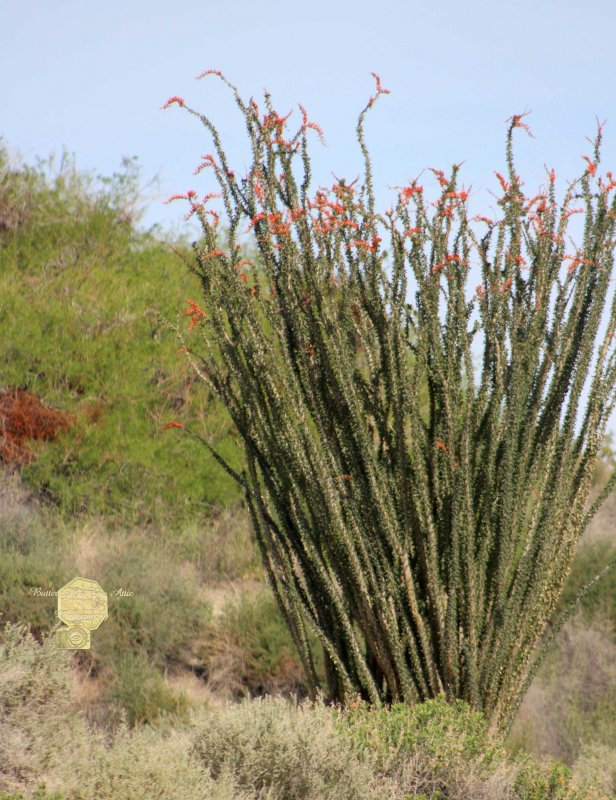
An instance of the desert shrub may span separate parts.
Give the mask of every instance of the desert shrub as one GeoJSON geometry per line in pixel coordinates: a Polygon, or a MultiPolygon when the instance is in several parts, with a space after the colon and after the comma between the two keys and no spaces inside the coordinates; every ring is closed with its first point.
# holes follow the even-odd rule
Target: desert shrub
{"type": "MultiPolygon", "coordinates": [[[[187,800],[326,800],[365,799],[378,800],[470,800],[589,800],[600,797],[588,781],[595,781],[597,751],[579,764],[578,789],[570,785],[568,770],[560,763],[537,764],[527,757],[514,764],[501,759],[498,749],[485,735],[485,723],[461,706],[447,708],[438,699],[423,709],[407,709],[396,708],[390,721],[384,709],[372,717],[362,707],[341,712],[318,703],[298,703],[270,697],[228,705],[214,714],[201,709],[184,718],[168,715],[166,724],[133,727],[121,721],[113,731],[104,732],[87,726],[72,702],[74,685],[68,654],[54,647],[49,639],[39,645],[25,629],[6,624],[0,638],[0,792],[14,800],[82,800],[127,800],[157,796],[187,800]],[[349,724],[341,726],[340,713],[349,724]]],[[[146,683],[152,678],[145,661],[131,671],[146,683]]]]}
{"type": "Polygon", "coordinates": [[[597,743],[583,743],[578,757],[572,768],[573,777],[575,782],[580,785],[595,783],[608,795],[612,797],[616,797],[616,748],[597,743]]]}
{"type": "Polygon", "coordinates": [[[222,774],[219,781],[212,781],[206,771],[190,754],[190,741],[185,733],[172,731],[164,734],[149,728],[132,731],[125,729],[118,732],[109,746],[95,748],[89,762],[80,764],[78,772],[66,793],[67,800],[143,800],[143,798],[160,797],[166,800],[252,800],[249,796],[239,792],[232,774],[222,774]]]}
{"type": "Polygon", "coordinates": [[[97,579],[108,593],[122,589],[132,592],[131,596],[109,596],[110,612],[109,618],[97,632],[96,648],[92,653],[108,665],[111,659],[137,649],[142,649],[157,667],[161,667],[180,662],[192,648],[192,643],[205,635],[208,621],[211,617],[211,607],[200,595],[200,581],[196,570],[188,564],[176,560],[169,548],[158,544],[154,547],[143,532],[134,529],[121,539],[118,535],[106,536],[95,563],[97,579]]]}
{"type": "Polygon", "coordinates": [[[549,760],[541,764],[534,763],[531,759],[526,759],[522,768],[515,779],[514,786],[515,796],[521,800],[586,800],[605,797],[600,788],[595,786],[578,788],[572,780],[572,774],[570,769],[562,763],[549,760]]]}
{"type": "Polygon", "coordinates": [[[211,607],[201,594],[201,579],[197,568],[175,559],[168,546],[157,541],[155,548],[144,533],[134,529],[123,536],[106,532],[99,521],[91,520],[70,526],[55,515],[35,508],[18,510],[19,505],[16,501],[13,514],[10,504],[0,510],[0,604],[3,622],[28,624],[32,634],[40,640],[57,625],[57,597],[32,594],[35,589],[56,590],[78,574],[94,576],[108,593],[109,617],[93,634],[91,648],[72,655],[76,667],[98,680],[102,698],[106,696],[113,706],[105,716],[112,722],[123,711],[131,722],[154,722],[162,713],[183,715],[187,702],[173,694],[164,681],[161,670],[193,663],[209,629],[211,607]],[[132,596],[113,596],[117,589],[132,591],[132,596]]]}
{"type": "Polygon", "coordinates": [[[142,648],[158,668],[180,663],[192,653],[193,644],[205,636],[212,609],[200,594],[201,577],[197,568],[177,558],[170,543],[154,540],[143,530],[133,529],[107,532],[103,521],[92,519],[70,524],[53,513],[32,508],[28,513],[16,514],[0,509],[0,602],[5,621],[27,623],[37,635],[47,632],[56,624],[57,599],[53,596],[37,596],[32,593],[35,589],[56,590],[78,574],[86,573],[95,577],[109,596],[109,617],[93,635],[91,650],[82,652],[78,658],[92,670],[112,667],[116,658],[136,648],[142,648]],[[119,588],[132,592],[131,596],[113,595],[119,588]]]}
{"type": "Polygon", "coordinates": [[[27,623],[37,637],[49,632],[58,621],[56,616],[57,602],[55,597],[37,596],[31,593],[38,588],[57,589],[69,581],[75,574],[70,557],[65,561],[58,557],[58,550],[44,540],[45,530],[30,528],[29,543],[40,542],[40,549],[33,548],[25,553],[5,543],[2,536],[6,527],[0,519],[0,606],[3,622],[27,623]]]}
{"type": "MultiPolygon", "coordinates": [[[[214,689],[225,690],[235,699],[244,696],[252,697],[267,693],[297,694],[305,698],[307,691],[304,674],[295,644],[269,587],[265,587],[254,596],[244,592],[239,601],[231,601],[227,603],[220,618],[213,624],[203,655],[205,671],[208,677],[208,684],[214,689]]],[[[322,661],[316,667],[323,673],[322,661]]]]}
{"type": "Polygon", "coordinates": [[[123,654],[118,661],[109,691],[109,699],[122,713],[130,727],[143,724],[155,725],[163,721],[169,722],[168,718],[185,719],[187,714],[188,706],[185,695],[176,693],[166,683],[163,676],[157,668],[153,666],[143,651],[123,654]]]}
{"type": "Polygon", "coordinates": [[[363,764],[353,753],[350,745],[339,737],[333,727],[329,709],[304,702],[298,706],[281,698],[267,697],[228,706],[222,714],[195,717],[193,752],[215,779],[226,769],[235,774],[239,785],[254,797],[265,796],[287,800],[345,800],[382,799],[385,795],[379,792],[369,765],[363,764]]]}
{"type": "Polygon", "coordinates": [[[575,800],[601,796],[601,791],[590,780],[582,787],[571,782],[572,774],[565,764],[552,760],[539,763],[523,752],[511,759],[500,740],[490,736],[486,718],[459,700],[451,705],[441,696],[416,705],[394,704],[390,708],[372,709],[364,701],[342,711],[333,709],[336,729],[351,740],[357,752],[370,752],[375,770],[388,776],[413,796],[450,798],[467,797],[470,790],[473,797],[510,797],[522,800],[575,800]]]}
{"type": "Polygon", "coordinates": [[[417,705],[393,704],[390,708],[372,709],[364,701],[351,709],[333,711],[337,729],[351,740],[355,746],[361,750],[370,749],[375,756],[378,769],[393,775],[413,754],[420,753],[424,764],[428,763],[431,773],[444,775],[471,763],[488,771],[495,762],[505,756],[505,750],[488,735],[488,723],[480,712],[472,711],[465,701],[457,701],[451,705],[441,696],[417,705]]]}
{"type": "Polygon", "coordinates": [[[604,796],[595,784],[574,785],[566,765],[553,761],[537,763],[527,756],[509,759],[503,749],[487,734],[487,722],[461,702],[449,707],[441,697],[412,708],[402,706],[375,713],[359,703],[342,711],[306,701],[300,704],[270,697],[228,706],[216,716],[202,712],[193,717],[193,751],[214,778],[225,770],[235,775],[239,785],[257,798],[269,791],[274,799],[370,797],[395,800],[572,800],[598,800],[604,796]]]}
{"type": "Polygon", "coordinates": [[[7,800],[121,800],[160,796],[174,800],[250,800],[236,788],[232,775],[223,775],[215,784],[196,761],[188,756],[190,741],[186,732],[148,728],[132,729],[121,723],[112,736],[88,727],[76,710],[73,700],[74,682],[70,667],[71,656],[55,646],[52,639],[45,639],[41,646],[24,627],[6,624],[0,632],[0,796],[7,800]]]}
{"type": "Polygon", "coordinates": [[[53,441],[59,433],[66,431],[72,423],[70,416],[48,407],[36,396],[24,390],[16,389],[0,391],[0,462],[13,466],[29,463],[35,458],[27,444],[28,440],[41,441],[53,441]]]}
{"type": "Polygon", "coordinates": [[[84,728],[72,705],[72,677],[68,667],[69,655],[55,646],[53,639],[47,638],[40,646],[24,626],[18,626],[8,623],[0,630],[0,790],[9,791],[36,783],[44,773],[66,762],[68,756],[77,759],[84,745],[84,728]]]}
{"type": "Polygon", "coordinates": [[[51,630],[57,622],[56,612],[57,602],[55,597],[38,596],[34,593],[37,589],[52,590],[58,589],[77,574],[72,548],[66,547],[67,531],[52,510],[38,503],[26,489],[17,472],[7,470],[0,467],[0,611],[4,622],[28,624],[32,633],[39,639],[51,630]]]}

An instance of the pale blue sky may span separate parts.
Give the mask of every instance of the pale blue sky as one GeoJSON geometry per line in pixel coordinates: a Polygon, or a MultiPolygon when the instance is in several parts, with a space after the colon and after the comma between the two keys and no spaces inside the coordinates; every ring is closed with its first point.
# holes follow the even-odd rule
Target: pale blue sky
{"type": "Polygon", "coordinates": [[[331,173],[353,179],[363,164],[354,133],[357,115],[375,87],[370,71],[378,72],[391,94],[379,100],[366,123],[366,136],[373,160],[377,207],[384,210],[394,197],[387,187],[405,183],[427,167],[448,168],[464,160],[460,181],[473,186],[470,211],[491,216],[496,203],[489,193],[499,191],[494,170],[503,171],[506,118],[530,109],[527,121],[537,138],[516,131],[517,166],[529,195],[546,181],[544,164],[555,169],[560,190],[584,169],[582,154],[590,155],[597,117],[605,121],[602,169],[616,169],[616,6],[612,0],[514,0],[457,2],[333,0],[296,4],[279,0],[170,3],[162,0],[85,3],[81,0],[3,0],[0,10],[0,133],[11,150],[19,150],[28,161],[66,148],[76,154],[78,167],[108,175],[119,169],[122,156],[139,156],[145,182],[159,175],[144,222],[180,226],[184,210],[181,204],[162,205],[168,195],[194,187],[200,194],[215,189],[209,170],[193,178],[200,154],[212,150],[206,130],[180,109],[159,110],[170,95],[178,95],[216,121],[231,161],[240,172],[249,165],[243,120],[225,88],[215,79],[193,80],[205,68],[221,69],[245,96],[259,100],[267,87],[278,110],[285,113],[301,102],[324,130],[328,146],[313,142],[314,187],[332,181],[331,173]]]}
{"type": "Polygon", "coordinates": [[[543,165],[554,166],[558,175],[572,179],[585,166],[579,154],[590,152],[585,137],[595,135],[595,117],[605,120],[604,164],[616,163],[616,57],[613,33],[616,28],[616,5],[610,0],[514,0],[489,3],[356,1],[295,3],[272,0],[268,2],[121,1],[96,4],[73,0],[4,0],[0,14],[0,134],[28,158],[67,148],[76,153],[79,165],[108,175],[119,167],[122,155],[138,155],[146,179],[161,175],[160,199],[149,208],[147,222],[181,218],[178,206],[162,206],[160,200],[195,183],[191,173],[210,141],[197,122],[176,108],[163,112],[160,107],[170,95],[178,94],[217,121],[231,155],[242,158],[243,122],[226,90],[215,80],[196,82],[193,77],[207,68],[221,69],[244,93],[259,100],[266,86],[280,110],[289,110],[301,102],[324,129],[329,147],[321,148],[315,136],[314,157],[321,168],[317,180],[330,181],[330,171],[354,177],[362,163],[353,135],[357,115],[375,86],[369,72],[376,70],[392,93],[379,102],[365,128],[383,204],[390,202],[386,186],[398,184],[429,166],[444,168],[465,160],[462,178],[480,192],[498,187],[492,171],[504,167],[505,119],[530,108],[528,121],[537,138],[518,135],[518,166],[529,186],[545,180],[543,165]]]}

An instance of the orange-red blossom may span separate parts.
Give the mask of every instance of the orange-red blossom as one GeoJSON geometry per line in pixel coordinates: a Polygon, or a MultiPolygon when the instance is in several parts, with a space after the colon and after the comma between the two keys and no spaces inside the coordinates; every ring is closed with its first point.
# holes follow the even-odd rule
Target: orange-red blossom
{"type": "Polygon", "coordinates": [[[383,241],[379,236],[374,236],[371,242],[366,241],[362,240],[356,240],[352,241],[347,245],[347,249],[353,246],[359,247],[368,250],[372,252],[376,252],[378,242],[383,241]]]}
{"type": "Polygon", "coordinates": [[[173,104],[177,103],[179,106],[183,107],[185,104],[183,98],[176,96],[171,96],[165,103],[161,108],[161,110],[165,110],[173,104]]]}
{"type": "Polygon", "coordinates": [[[193,328],[198,324],[200,320],[206,317],[206,313],[201,309],[195,301],[188,299],[186,301],[190,307],[184,311],[183,316],[191,316],[191,321],[189,325],[189,331],[193,328]]]}
{"type": "Polygon", "coordinates": [[[434,265],[432,269],[433,274],[441,270],[445,266],[450,263],[457,263],[463,266],[467,265],[465,260],[461,259],[458,254],[450,254],[446,256],[445,261],[434,265]]]}

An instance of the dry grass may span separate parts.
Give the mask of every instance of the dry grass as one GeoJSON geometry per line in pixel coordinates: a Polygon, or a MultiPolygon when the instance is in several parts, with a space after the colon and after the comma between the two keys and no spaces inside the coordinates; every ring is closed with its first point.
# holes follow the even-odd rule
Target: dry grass
{"type": "MultiPolygon", "coordinates": [[[[586,544],[594,544],[601,541],[610,541],[616,549],[616,491],[612,491],[587,528],[581,538],[580,543],[582,546],[586,544]]],[[[585,510],[587,510],[599,494],[599,487],[594,487],[591,493],[585,510]]]]}
{"type": "Polygon", "coordinates": [[[550,756],[573,766],[575,772],[585,776],[600,766],[600,758],[607,759],[606,773],[599,779],[607,792],[616,792],[616,781],[605,776],[616,770],[616,643],[613,639],[609,623],[595,620],[590,625],[578,615],[566,625],[558,638],[555,651],[551,654],[525,697],[511,735],[511,742],[514,747],[520,747],[541,756],[550,756]]]}
{"type": "Polygon", "coordinates": [[[172,530],[166,532],[167,539],[172,542],[182,555],[199,568],[203,582],[212,585],[227,581],[238,581],[264,578],[260,554],[252,532],[249,513],[242,501],[235,501],[228,507],[214,511],[204,524],[184,527],[180,534],[172,530]]]}

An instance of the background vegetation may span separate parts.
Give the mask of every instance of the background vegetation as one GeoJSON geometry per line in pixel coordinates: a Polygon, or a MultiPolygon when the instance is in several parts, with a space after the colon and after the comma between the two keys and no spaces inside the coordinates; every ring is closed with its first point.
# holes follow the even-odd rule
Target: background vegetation
{"type": "Polygon", "coordinates": [[[134,162],[127,162],[121,172],[105,183],[77,173],[73,161],[65,157],[56,168],[52,159],[35,169],[11,170],[6,152],[0,152],[0,201],[1,207],[0,288],[3,298],[0,313],[3,346],[0,355],[0,388],[22,388],[43,398],[47,404],[70,414],[74,421],[68,434],[38,450],[36,459],[21,470],[25,482],[65,514],[98,513],[120,515],[128,522],[179,524],[201,511],[228,504],[238,493],[204,450],[196,457],[191,443],[160,431],[162,424],[171,418],[207,420],[207,431],[221,451],[237,462],[238,457],[229,424],[203,388],[196,388],[173,336],[167,334],[162,319],[174,319],[182,310],[183,298],[195,291],[195,283],[168,246],[136,228],[127,203],[133,199],[137,178],[134,162]]]}
{"type": "MultiPolygon", "coordinates": [[[[343,735],[317,714],[302,716],[276,703],[224,707],[224,701],[268,695],[306,697],[299,659],[265,579],[247,515],[234,483],[195,442],[161,427],[172,420],[195,421],[228,462],[241,470],[242,454],[226,412],[190,374],[162,317],[173,320],[196,291],[195,281],[168,245],[137,228],[138,171],[132,161],[108,181],[79,173],[72,159],[42,162],[35,169],[14,164],[3,149],[0,156],[0,389],[3,399],[22,389],[71,422],[53,438],[24,438],[18,451],[4,445],[18,441],[14,405],[0,403],[0,452],[3,459],[0,509],[0,623],[28,623],[35,640],[3,628],[0,649],[0,742],[0,797],[16,799],[18,790],[38,798],[148,796],[149,786],[173,796],[255,797],[286,774],[285,797],[345,797],[346,787],[362,787],[355,796],[463,796],[574,797],[563,765],[513,767],[506,758],[553,757],[563,761],[586,789],[595,781],[612,794],[616,786],[616,579],[614,572],[585,597],[578,617],[567,626],[533,684],[503,754],[492,756],[499,768],[489,776],[472,759],[492,753],[476,720],[466,719],[469,745],[460,743],[459,716],[435,703],[424,711],[433,726],[426,742],[409,737],[401,751],[391,743],[418,728],[414,709],[390,718],[394,730],[374,734],[365,708],[330,757],[330,737],[343,735]],[[35,596],[32,588],[56,589],[77,574],[95,576],[107,591],[126,587],[134,596],[110,598],[110,617],[93,636],[91,651],[47,659],[48,649],[40,644],[54,627],[55,598],[35,596]],[[53,756],[66,725],[75,737],[74,771],[69,777],[53,756]],[[333,763],[349,763],[349,773],[330,781],[333,763]],[[117,795],[105,794],[113,774],[118,780],[117,795]],[[357,748],[357,762],[345,760],[350,745],[357,748]],[[280,759],[274,758],[280,740],[289,744],[280,759]],[[380,784],[377,789],[365,778],[368,767],[380,784]],[[231,743],[244,742],[233,764],[231,743]],[[306,762],[310,772],[288,768],[306,762]],[[253,723],[264,712],[258,736],[253,723]],[[85,734],[85,723],[101,734],[85,734]],[[186,758],[189,742],[195,759],[186,758]]],[[[614,493],[580,545],[563,604],[616,550],[614,493]]],[[[595,477],[598,488],[615,466],[609,438],[595,477]]],[[[173,248],[188,255],[189,243],[175,238],[173,248]]]]}

